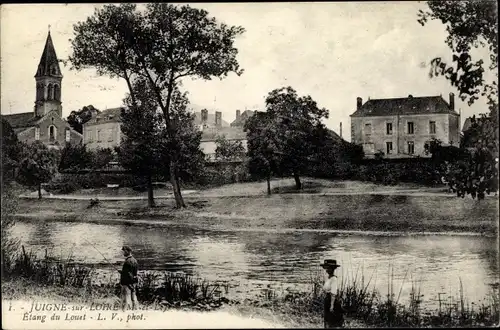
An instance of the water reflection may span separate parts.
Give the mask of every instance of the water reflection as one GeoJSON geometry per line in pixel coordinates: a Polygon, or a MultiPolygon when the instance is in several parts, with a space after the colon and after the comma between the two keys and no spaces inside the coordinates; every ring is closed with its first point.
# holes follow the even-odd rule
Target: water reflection
{"type": "Polygon", "coordinates": [[[308,284],[319,263],[326,258],[336,258],[342,266],[339,270],[340,280],[364,279],[385,295],[391,288],[389,279],[393,280],[392,290],[397,297],[401,291],[401,301],[407,300],[413,284],[418,284],[426,300],[436,297],[439,292],[455,294],[459,292],[461,279],[465,296],[475,302],[483,298],[490,292],[489,284],[498,282],[497,250],[496,239],[483,237],[449,236],[361,236],[314,232],[285,232],[220,231],[179,226],[148,228],[135,226],[53,222],[31,223],[19,222],[11,230],[26,246],[42,253],[45,248],[52,249],[57,257],[73,254],[74,260],[108,267],[123,260],[120,249],[123,244],[132,247],[142,269],[160,269],[172,271],[182,271],[213,281],[229,281],[241,293],[256,293],[262,285],[283,283],[287,286],[300,286],[308,284]]]}

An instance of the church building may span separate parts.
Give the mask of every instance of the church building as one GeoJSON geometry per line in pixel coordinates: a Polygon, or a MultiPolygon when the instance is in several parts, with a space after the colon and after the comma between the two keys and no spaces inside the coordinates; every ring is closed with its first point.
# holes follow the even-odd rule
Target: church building
{"type": "Polygon", "coordinates": [[[66,120],[62,118],[61,85],[63,78],[50,33],[49,31],[41,58],[35,75],[36,89],[36,94],[34,110],[30,112],[19,113],[1,116],[11,125],[19,140],[26,143],[30,143],[37,140],[41,141],[49,147],[54,148],[63,148],[66,143],[76,144],[80,144],[83,138],[83,135],[72,129],[66,120]]]}

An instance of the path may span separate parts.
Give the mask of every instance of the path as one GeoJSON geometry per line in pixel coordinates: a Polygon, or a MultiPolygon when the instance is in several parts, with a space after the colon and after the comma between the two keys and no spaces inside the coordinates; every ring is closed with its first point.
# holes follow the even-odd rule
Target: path
{"type": "MultiPolygon", "coordinates": [[[[457,198],[455,193],[423,191],[407,189],[409,190],[392,190],[370,191],[342,191],[334,192],[312,193],[288,193],[276,194],[274,195],[289,196],[338,196],[361,195],[381,195],[392,196],[439,197],[450,197],[457,198]]],[[[88,200],[96,198],[105,201],[147,200],[148,196],[113,196],[91,195],[60,195],[48,194],[43,196],[44,199],[75,200],[88,200]]],[[[184,190],[182,193],[184,197],[191,198],[219,198],[230,197],[239,198],[262,197],[267,196],[263,194],[223,194],[205,193],[194,190],[184,190]]],[[[19,196],[20,198],[37,199],[38,197],[37,193],[32,193],[30,194],[24,194],[19,196]]],[[[167,195],[155,195],[154,199],[174,199],[173,194],[169,194],[167,195]]],[[[486,195],[486,198],[497,198],[496,194],[486,195]]],[[[467,198],[471,198],[469,195],[467,198]]]]}

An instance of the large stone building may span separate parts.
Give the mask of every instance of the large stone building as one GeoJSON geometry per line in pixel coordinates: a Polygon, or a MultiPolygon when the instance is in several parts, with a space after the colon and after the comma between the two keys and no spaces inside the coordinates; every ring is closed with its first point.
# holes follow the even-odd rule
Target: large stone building
{"type": "Polygon", "coordinates": [[[108,148],[113,149],[119,145],[121,141],[121,112],[123,108],[121,107],[115,108],[107,109],[93,115],[91,119],[83,125],[83,141],[87,148],[91,150],[108,148]]]}
{"type": "Polygon", "coordinates": [[[243,127],[244,123],[254,112],[249,110],[245,111],[245,115],[242,117],[239,110],[236,111],[236,120],[231,123],[230,127],[226,126],[222,118],[222,113],[217,110],[213,116],[208,115],[208,110],[204,109],[196,114],[196,118],[200,118],[196,122],[202,132],[202,137],[200,147],[209,160],[214,160],[215,156],[216,144],[218,137],[224,137],[229,141],[237,141],[241,142],[244,148],[247,149],[247,141],[246,132],[244,132],[243,127]]]}
{"type": "Polygon", "coordinates": [[[363,146],[366,157],[372,157],[377,153],[383,152],[385,158],[391,158],[426,157],[425,150],[425,144],[433,138],[440,140],[444,145],[459,145],[460,139],[460,114],[455,111],[454,93],[450,93],[448,104],[441,96],[421,97],[414,97],[410,95],[405,98],[381,99],[372,99],[363,104],[361,98],[357,97],[357,109],[351,116],[351,142],[363,146]]]}
{"type": "Polygon", "coordinates": [[[61,71],[51,36],[49,31],[44,48],[35,76],[36,88],[36,94],[34,111],[12,114],[3,116],[12,127],[19,140],[26,143],[30,143],[37,140],[41,141],[48,146],[54,148],[62,148],[66,143],[79,144],[82,140],[82,135],[71,128],[67,121],[62,118],[61,86],[63,77],[61,71]]]}

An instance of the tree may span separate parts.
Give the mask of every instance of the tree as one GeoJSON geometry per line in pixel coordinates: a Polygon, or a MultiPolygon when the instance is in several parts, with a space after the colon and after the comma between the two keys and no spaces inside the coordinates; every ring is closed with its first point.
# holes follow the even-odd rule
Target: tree
{"type": "Polygon", "coordinates": [[[70,170],[79,170],[86,169],[91,167],[92,161],[92,156],[91,152],[87,150],[85,145],[83,144],[72,145],[71,143],[67,143],[61,152],[61,159],[59,165],[59,171],[70,170]]]}
{"type": "Polygon", "coordinates": [[[135,175],[143,176],[147,178],[148,192],[148,207],[154,207],[155,206],[152,182],[152,177],[157,174],[162,163],[161,144],[166,143],[161,135],[161,119],[157,111],[157,106],[151,91],[143,80],[137,80],[134,84],[134,89],[135,101],[132,101],[132,96],[130,95],[124,100],[127,106],[121,114],[121,126],[122,138],[119,149],[117,149],[119,162],[126,168],[130,169],[135,175]]]}
{"type": "Polygon", "coordinates": [[[187,111],[188,100],[186,95],[175,89],[172,97],[171,120],[179,128],[173,140],[164,132],[165,122],[159,110],[152,91],[143,80],[137,80],[134,84],[135,100],[134,102],[130,94],[125,102],[128,106],[122,114],[122,122],[121,129],[124,136],[120,145],[117,150],[120,162],[124,167],[128,168],[137,175],[145,176],[148,183],[148,204],[151,208],[155,205],[152,184],[152,177],[157,176],[170,176],[170,159],[173,155],[177,155],[180,166],[176,176],[184,181],[190,181],[198,175],[203,159],[203,152],[199,149],[201,137],[201,133],[194,127],[194,115],[187,111]],[[133,104],[137,106],[129,106],[133,104]]]}
{"type": "Polygon", "coordinates": [[[91,164],[90,164],[93,169],[100,169],[108,165],[114,158],[115,157],[112,149],[110,148],[99,148],[90,152],[91,160],[91,164]]]}
{"type": "MultiPolygon", "coordinates": [[[[165,131],[171,141],[175,140],[179,129],[170,119],[171,104],[174,91],[184,77],[196,77],[209,80],[215,77],[222,78],[231,72],[242,74],[236,59],[237,50],[233,45],[236,37],[245,31],[240,27],[230,27],[224,24],[220,24],[204,10],[161,3],[145,4],[145,10],[139,12],[134,4],[108,5],[98,10],[85,21],[74,25],[75,37],[72,41],[73,51],[70,61],[75,69],[95,68],[99,74],[122,78],[127,82],[132,101],[134,102],[134,92],[132,86],[133,77],[143,77],[154,93],[157,104],[162,112],[165,123],[165,131]]],[[[184,207],[178,175],[181,171],[179,162],[182,155],[172,154],[170,158],[170,179],[173,187],[177,207],[184,207]]]]}
{"type": "Polygon", "coordinates": [[[218,136],[216,140],[216,144],[215,157],[216,161],[220,161],[224,162],[231,161],[239,161],[243,159],[245,155],[245,149],[241,141],[233,141],[229,140],[224,136],[218,136]]]}
{"type": "Polygon", "coordinates": [[[16,177],[19,163],[19,157],[22,151],[17,136],[8,122],[2,116],[2,130],[1,151],[2,149],[1,170],[1,203],[2,205],[0,214],[1,218],[1,252],[2,274],[8,274],[13,265],[13,258],[14,254],[17,249],[19,241],[11,236],[9,230],[15,223],[12,215],[17,211],[18,199],[14,185],[14,181],[16,177]]]}
{"type": "Polygon", "coordinates": [[[67,121],[69,124],[73,129],[81,134],[83,134],[83,125],[87,122],[92,118],[92,113],[95,112],[101,112],[92,105],[88,105],[77,111],[72,111],[68,117],[67,116],[67,121]]]}
{"type": "Polygon", "coordinates": [[[431,61],[430,77],[444,75],[459,92],[459,96],[471,104],[479,98],[479,93],[486,97],[492,102],[498,103],[498,90],[496,81],[498,76],[497,68],[498,64],[498,28],[497,17],[498,8],[496,2],[492,1],[427,1],[428,10],[424,11],[420,10],[418,14],[418,22],[423,26],[430,20],[439,20],[446,26],[448,34],[446,42],[453,54],[454,65],[448,65],[438,57],[431,61]],[[488,83],[485,83],[484,59],[473,60],[471,49],[486,46],[490,54],[490,59],[489,69],[495,72],[496,79],[488,83]],[[483,87],[483,92],[478,88],[483,87]]]}
{"type": "Polygon", "coordinates": [[[281,167],[293,175],[295,180],[297,189],[301,189],[302,185],[300,179],[300,175],[304,174],[310,163],[314,154],[323,143],[321,137],[322,133],[325,128],[321,120],[328,117],[328,110],[318,107],[315,101],[309,96],[299,97],[294,89],[289,87],[272,90],[266,98],[266,107],[275,127],[275,132],[276,136],[274,140],[279,142],[278,150],[281,154],[281,167]]]}
{"type": "Polygon", "coordinates": [[[463,151],[446,149],[439,143],[434,141],[429,149],[435,159],[442,161],[441,167],[444,171],[445,176],[460,197],[470,193],[472,197],[484,198],[484,194],[498,188],[498,93],[497,78],[498,44],[497,3],[490,1],[428,1],[428,10],[424,11],[420,10],[418,20],[423,26],[430,20],[439,20],[446,25],[448,35],[446,42],[452,52],[454,65],[448,65],[440,58],[436,58],[431,61],[430,77],[443,76],[449,80],[452,86],[456,87],[462,100],[467,100],[469,105],[473,104],[479,97],[486,97],[489,108],[489,115],[483,114],[478,119],[474,118],[470,129],[465,132],[461,140],[461,148],[468,148],[470,155],[465,156],[463,151]],[[484,59],[479,58],[473,59],[472,48],[486,47],[490,55],[488,69],[495,73],[496,79],[489,82],[485,81],[484,59]],[[461,155],[458,159],[438,158],[451,152],[461,155]]]}
{"type": "Polygon", "coordinates": [[[277,136],[273,120],[269,113],[265,112],[257,112],[245,122],[244,129],[247,134],[247,141],[249,162],[248,163],[250,174],[257,178],[264,177],[267,183],[267,194],[271,196],[271,191],[270,180],[273,174],[275,175],[280,174],[281,158],[281,154],[278,148],[277,136]]]}
{"type": "Polygon", "coordinates": [[[36,141],[30,145],[26,145],[25,150],[19,165],[19,171],[18,180],[24,185],[32,187],[37,187],[38,191],[38,198],[42,199],[41,184],[50,181],[53,177],[56,174],[59,162],[59,151],[52,149],[48,149],[41,141],[36,141]]]}
{"type": "Polygon", "coordinates": [[[2,157],[1,165],[2,181],[3,183],[10,182],[14,180],[16,175],[15,170],[17,169],[19,161],[19,156],[21,152],[21,145],[18,140],[17,136],[9,123],[2,117],[2,141],[1,139],[2,157]]]}

